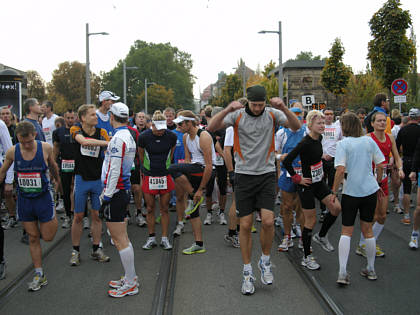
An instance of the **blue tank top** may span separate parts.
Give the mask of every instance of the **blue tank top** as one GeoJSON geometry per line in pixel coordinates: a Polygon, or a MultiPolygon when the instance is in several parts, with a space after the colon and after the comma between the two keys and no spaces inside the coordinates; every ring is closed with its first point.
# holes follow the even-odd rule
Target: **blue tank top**
{"type": "MultiPolygon", "coordinates": [[[[306,125],[303,125],[298,131],[294,132],[287,128],[284,128],[285,134],[286,132],[287,139],[282,151],[282,154],[291,152],[298,144],[302,139],[305,135],[306,125]]],[[[295,167],[299,167],[300,165],[300,158],[299,156],[294,159],[291,166],[295,167]]]]}
{"type": "Polygon", "coordinates": [[[181,162],[183,163],[185,158],[185,155],[183,141],[183,133],[175,129],[171,131],[176,134],[177,138],[177,141],[173,156],[174,163],[177,164],[181,162]]]}
{"type": "Polygon", "coordinates": [[[15,148],[14,167],[14,171],[16,172],[18,180],[18,191],[24,198],[35,198],[48,191],[49,185],[49,181],[46,174],[48,168],[45,162],[41,142],[41,141],[36,140],[37,150],[34,158],[29,161],[23,159],[20,148],[20,143],[17,143],[15,148]]]}

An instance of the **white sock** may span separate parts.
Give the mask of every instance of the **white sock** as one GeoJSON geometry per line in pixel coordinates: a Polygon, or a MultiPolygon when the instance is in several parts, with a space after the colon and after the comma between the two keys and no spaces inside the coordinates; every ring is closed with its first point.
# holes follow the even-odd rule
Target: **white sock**
{"type": "Polygon", "coordinates": [[[43,275],[43,268],[42,267],[40,268],[35,268],[35,273],[37,273],[41,275],[42,277],[43,275]]]}
{"type": "Polygon", "coordinates": [[[359,245],[361,248],[363,244],[364,246],[366,244],[365,239],[363,235],[363,233],[361,233],[360,238],[359,245]]]}
{"type": "Polygon", "coordinates": [[[377,223],[379,222],[375,222],[372,229],[373,231],[373,235],[374,233],[375,240],[377,240],[382,231],[384,227],[384,225],[382,224],[377,223]]]}
{"type": "Polygon", "coordinates": [[[121,260],[125,273],[125,278],[131,283],[133,282],[136,276],[135,268],[134,263],[134,253],[133,249],[129,246],[119,251],[120,256],[121,260]]]}
{"type": "Polygon", "coordinates": [[[270,255],[266,255],[262,254],[261,257],[262,262],[265,263],[269,262],[270,260],[270,255]]]}
{"type": "Polygon", "coordinates": [[[376,241],[374,237],[373,237],[365,240],[366,244],[367,264],[367,269],[370,271],[374,270],[374,265],[376,254],[376,241]]]}
{"type": "Polygon", "coordinates": [[[243,272],[247,272],[252,273],[252,267],[250,263],[248,264],[244,264],[243,271],[243,272]]]}
{"type": "Polygon", "coordinates": [[[164,240],[168,241],[168,238],[163,236],[161,237],[161,241],[165,241],[164,240]]]}
{"type": "Polygon", "coordinates": [[[346,270],[350,249],[350,247],[351,237],[350,237],[346,235],[341,235],[339,242],[338,250],[339,252],[339,272],[341,275],[345,275],[347,271],[346,270]]]}
{"type": "Polygon", "coordinates": [[[183,226],[184,224],[184,222],[183,221],[179,221],[178,224],[183,226]]]}

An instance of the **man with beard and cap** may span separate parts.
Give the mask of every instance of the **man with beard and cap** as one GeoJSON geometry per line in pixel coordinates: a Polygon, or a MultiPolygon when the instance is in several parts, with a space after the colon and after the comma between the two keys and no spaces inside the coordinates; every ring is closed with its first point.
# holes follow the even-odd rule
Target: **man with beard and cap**
{"type": "Polygon", "coordinates": [[[98,123],[96,126],[97,128],[101,128],[106,130],[109,136],[111,137],[113,132],[113,127],[111,126],[110,119],[109,111],[113,103],[114,103],[120,99],[121,98],[113,93],[114,92],[108,91],[102,91],[99,95],[99,107],[96,112],[98,119],[98,123]]]}
{"type": "Polygon", "coordinates": [[[272,265],[270,261],[270,253],[274,236],[274,208],[276,196],[275,140],[275,133],[277,126],[282,125],[296,131],[300,128],[300,124],[295,114],[288,109],[280,98],[275,97],[270,100],[270,104],[276,108],[266,107],[266,89],[260,85],[248,87],[247,92],[248,105],[244,106],[238,101],[231,102],[229,106],[213,117],[207,129],[213,131],[229,126],[234,126],[234,140],[235,176],[234,182],[236,202],[240,220],[240,240],[242,256],[244,264],[243,273],[242,294],[253,294],[255,290],[254,284],[255,278],[252,271],[251,260],[251,230],[254,211],[261,209],[262,226],[260,239],[262,250],[262,255],[258,265],[261,272],[261,280],[263,284],[269,285],[273,283],[272,265]]]}

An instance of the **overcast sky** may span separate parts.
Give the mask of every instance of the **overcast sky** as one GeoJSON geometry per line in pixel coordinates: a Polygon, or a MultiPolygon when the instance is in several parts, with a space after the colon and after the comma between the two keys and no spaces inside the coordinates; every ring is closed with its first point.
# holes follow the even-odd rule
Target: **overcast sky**
{"type": "MultiPolygon", "coordinates": [[[[194,88],[195,98],[208,85],[216,81],[218,72],[231,73],[241,57],[251,69],[262,68],[271,60],[278,61],[278,34],[257,34],[261,30],[278,30],[278,21],[282,21],[283,45],[283,62],[294,57],[301,51],[312,51],[314,55],[328,56],[328,52],[334,39],[340,37],[345,48],[344,62],[352,67],[355,73],[366,68],[367,43],[371,39],[368,22],[372,16],[383,4],[385,0],[321,1],[305,0],[301,1],[259,0],[139,0],[135,1],[121,0],[76,0],[70,1],[48,0],[10,0],[1,2],[0,37],[0,63],[22,70],[37,70],[46,81],[50,81],[52,71],[57,68],[59,63],[66,61],[76,61],[85,62],[85,24],[89,22],[90,32],[110,32],[109,36],[90,36],[90,54],[91,70],[96,73],[113,69],[118,61],[125,57],[134,41],[138,39],[149,42],[168,42],[191,55],[193,60],[193,74],[196,78],[194,88]]],[[[419,35],[420,23],[420,0],[402,0],[402,7],[411,12],[415,33],[419,35]]]]}

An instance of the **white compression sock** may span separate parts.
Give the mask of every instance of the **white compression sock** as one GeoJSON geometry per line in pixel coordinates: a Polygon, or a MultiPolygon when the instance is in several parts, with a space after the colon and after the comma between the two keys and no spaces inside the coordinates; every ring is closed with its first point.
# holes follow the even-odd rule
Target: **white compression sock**
{"type": "Polygon", "coordinates": [[[382,231],[384,227],[384,225],[382,224],[377,223],[379,222],[375,222],[372,229],[373,231],[373,235],[374,233],[375,240],[377,240],[382,231]]]}
{"type": "Polygon", "coordinates": [[[374,237],[367,239],[365,239],[366,244],[367,264],[367,268],[369,271],[374,270],[374,265],[376,254],[376,241],[374,237]]]}
{"type": "Polygon", "coordinates": [[[262,254],[261,257],[263,263],[266,263],[270,261],[270,255],[266,255],[262,254]]]}
{"type": "Polygon", "coordinates": [[[339,249],[339,272],[341,275],[345,275],[347,271],[346,270],[350,249],[350,247],[351,237],[350,237],[346,235],[341,235],[339,242],[338,251],[339,249]]]}
{"type": "Polygon", "coordinates": [[[133,282],[136,276],[135,268],[134,263],[134,252],[132,248],[133,247],[128,246],[119,252],[122,264],[124,268],[125,273],[125,277],[129,282],[133,282]]]}
{"type": "Polygon", "coordinates": [[[359,246],[361,247],[363,247],[361,246],[366,244],[365,239],[363,235],[363,233],[361,233],[360,236],[359,246]]]}

